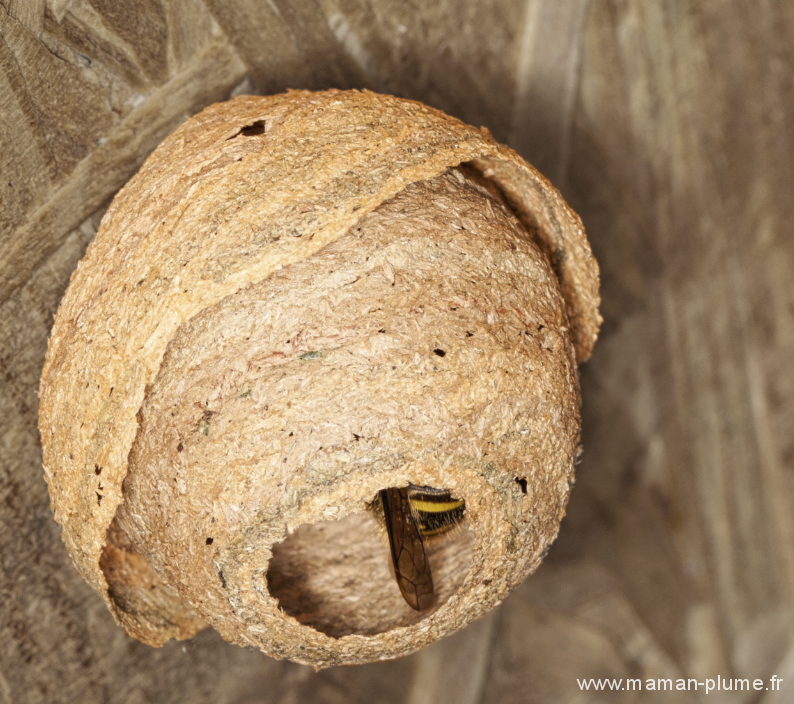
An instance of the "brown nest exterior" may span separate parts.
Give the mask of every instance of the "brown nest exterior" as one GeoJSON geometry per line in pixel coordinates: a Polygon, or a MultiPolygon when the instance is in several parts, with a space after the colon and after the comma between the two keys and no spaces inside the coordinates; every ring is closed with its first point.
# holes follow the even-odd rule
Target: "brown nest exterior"
{"type": "Polygon", "coordinates": [[[579,394],[576,364],[589,357],[598,329],[598,272],[580,221],[545,178],[488,134],[418,103],[366,92],[293,92],[269,97],[243,97],[209,107],[168,137],[115,198],[90,249],[75,273],[56,317],[41,383],[40,428],[52,505],[74,563],[128,633],[151,645],[190,636],[209,623],[229,641],[320,667],[395,657],[416,650],[487,612],[538,565],[564,514],[579,443],[579,394]],[[411,484],[448,489],[466,504],[465,521],[454,534],[427,547],[437,587],[436,607],[415,613],[403,602],[388,569],[388,549],[370,507],[379,490],[411,484]]]}

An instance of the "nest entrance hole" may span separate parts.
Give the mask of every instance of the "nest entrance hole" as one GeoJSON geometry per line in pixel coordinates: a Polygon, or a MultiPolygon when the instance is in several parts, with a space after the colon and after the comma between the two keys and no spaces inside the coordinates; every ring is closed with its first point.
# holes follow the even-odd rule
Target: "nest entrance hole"
{"type": "Polygon", "coordinates": [[[442,606],[463,583],[470,566],[474,544],[474,536],[465,521],[447,534],[425,541],[425,550],[431,567],[436,598],[432,608],[419,612],[406,605],[391,571],[388,538],[371,512],[347,515],[341,519],[300,526],[282,542],[274,545],[267,573],[268,590],[284,611],[302,624],[335,638],[353,634],[369,636],[420,622],[442,606]]]}

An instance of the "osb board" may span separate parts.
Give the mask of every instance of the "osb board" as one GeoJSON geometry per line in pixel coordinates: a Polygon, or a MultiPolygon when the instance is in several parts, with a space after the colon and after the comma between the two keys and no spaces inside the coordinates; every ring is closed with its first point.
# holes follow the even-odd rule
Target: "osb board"
{"type": "Polygon", "coordinates": [[[794,8],[789,2],[601,0],[408,4],[403,2],[138,2],[148,20],[140,26],[115,13],[116,3],[59,0],[24,3],[7,0],[0,11],[0,150],[2,181],[0,389],[0,545],[0,701],[29,702],[521,701],[693,702],[693,693],[580,693],[577,677],[783,677],[782,689],[747,701],[775,704],[793,699],[792,574],[794,359],[794,243],[791,234],[794,8]],[[226,94],[248,74],[243,90],[361,86],[425,101],[477,125],[485,124],[549,175],[582,217],[601,267],[604,328],[594,356],[582,370],[585,452],[561,536],[541,569],[493,616],[409,659],[363,667],[314,672],[227,645],[209,631],[190,642],[153,650],[124,636],[69,563],[50,512],[40,463],[35,394],[52,316],[71,272],[96,226],[97,212],[158,142],[186,116],[226,94]],[[146,45],[157,30],[167,49],[150,53],[146,45]],[[257,41],[258,27],[270,28],[273,39],[257,41]]]}

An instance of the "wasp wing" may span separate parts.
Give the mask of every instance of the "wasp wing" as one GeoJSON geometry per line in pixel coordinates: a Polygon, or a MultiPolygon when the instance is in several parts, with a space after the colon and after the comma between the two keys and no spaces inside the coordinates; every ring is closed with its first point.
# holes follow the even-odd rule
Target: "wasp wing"
{"type": "Polygon", "coordinates": [[[431,572],[420,531],[413,517],[407,488],[391,488],[380,491],[396,580],[406,602],[415,610],[422,611],[430,608],[434,601],[434,590],[431,572]]]}

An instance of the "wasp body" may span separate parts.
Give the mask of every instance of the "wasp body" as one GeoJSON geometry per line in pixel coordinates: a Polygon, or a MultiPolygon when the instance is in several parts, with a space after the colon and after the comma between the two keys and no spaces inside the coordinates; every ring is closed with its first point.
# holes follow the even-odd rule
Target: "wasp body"
{"type": "Polygon", "coordinates": [[[434,589],[430,566],[424,547],[424,540],[446,533],[463,520],[465,505],[463,501],[452,498],[449,490],[444,490],[410,485],[406,488],[391,488],[380,491],[379,496],[390,547],[391,557],[396,580],[405,600],[413,609],[421,611],[431,608],[434,602],[434,589]]]}

